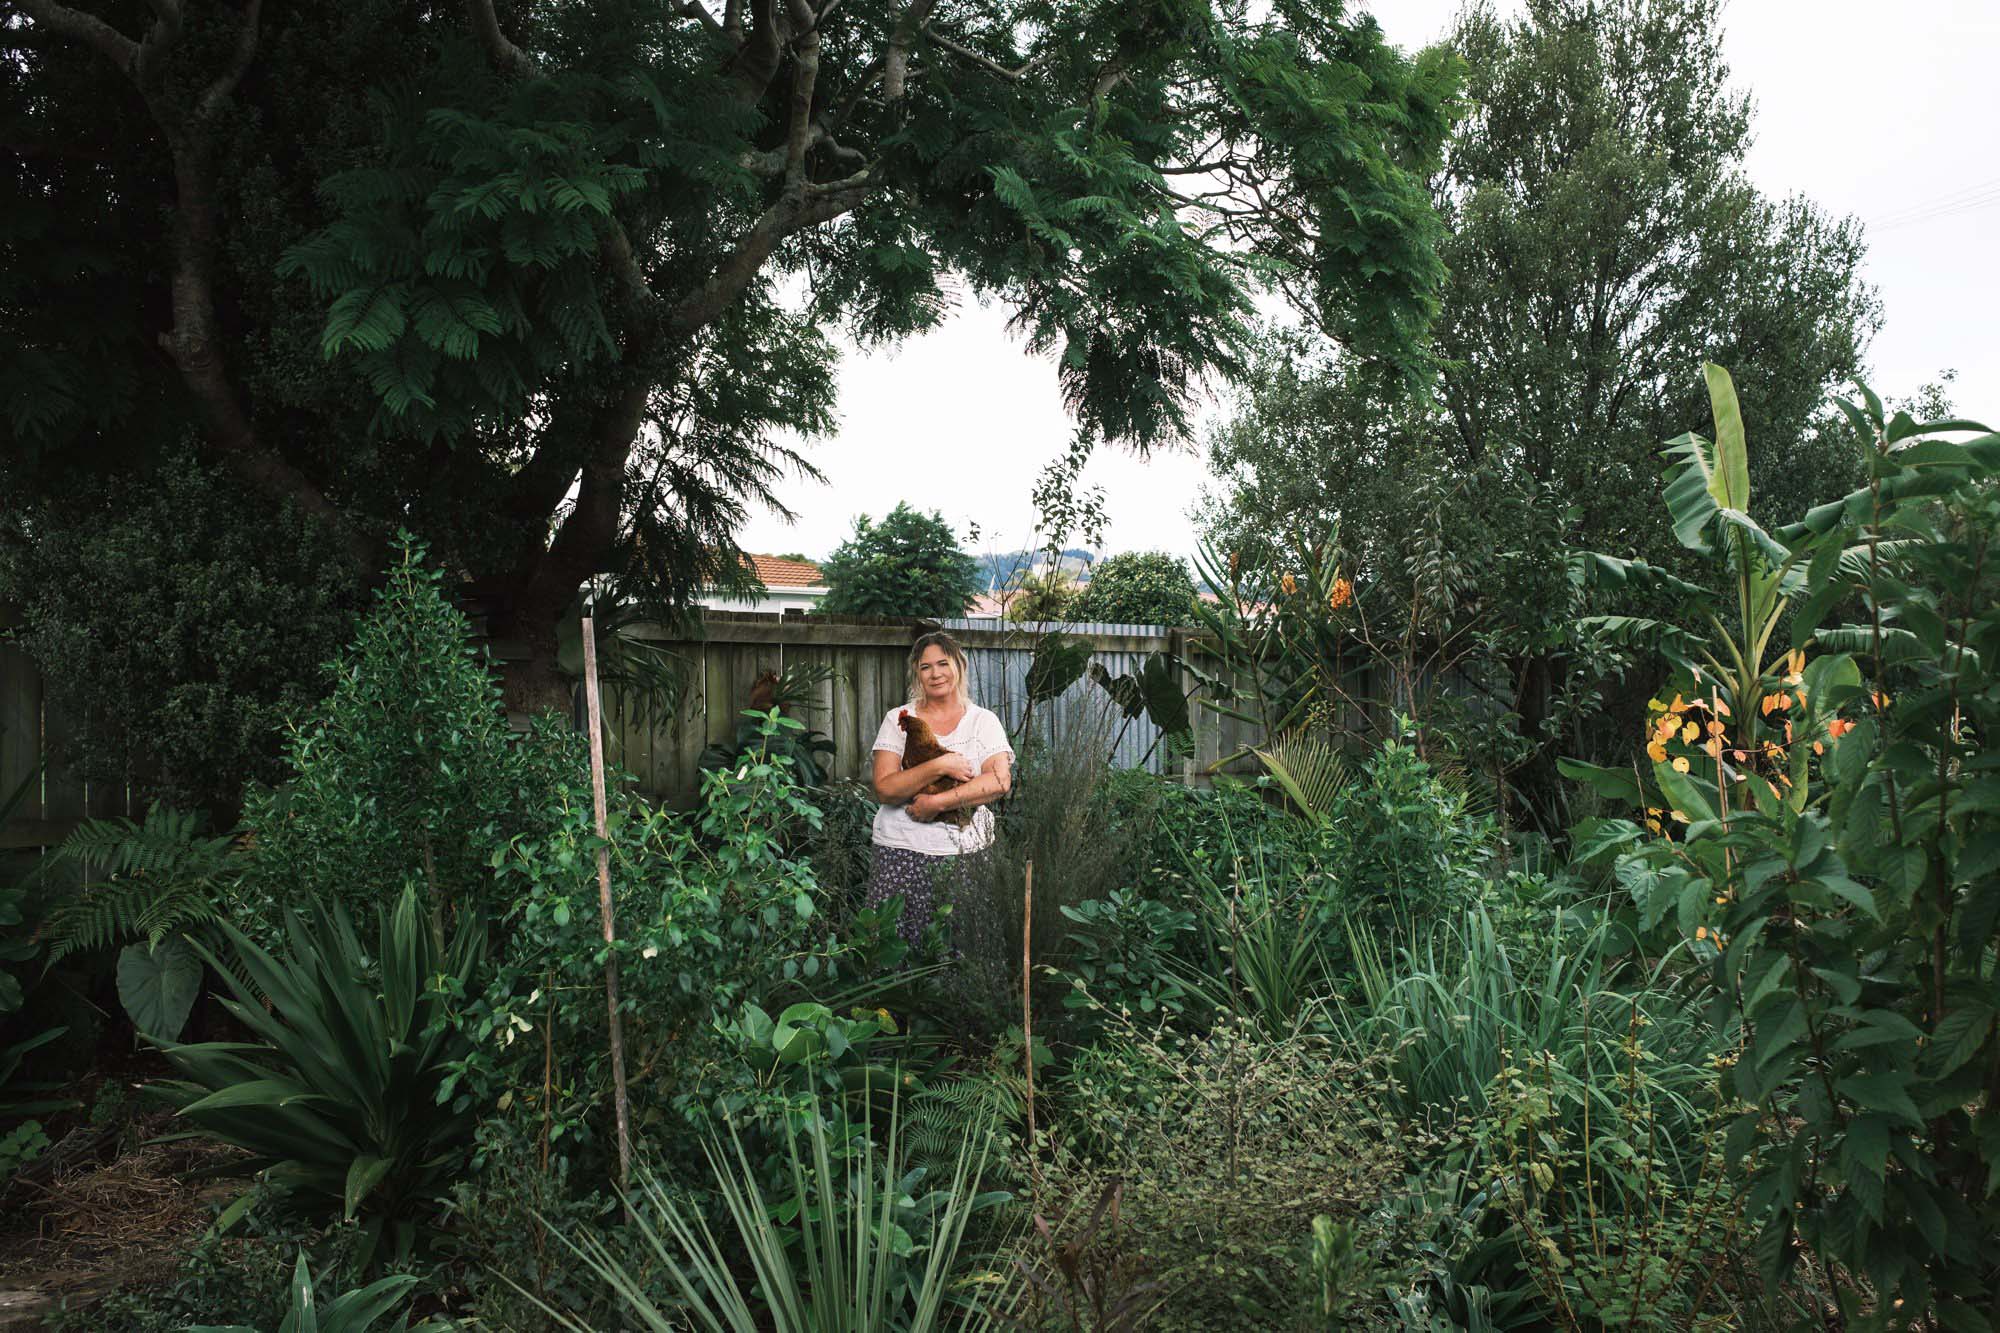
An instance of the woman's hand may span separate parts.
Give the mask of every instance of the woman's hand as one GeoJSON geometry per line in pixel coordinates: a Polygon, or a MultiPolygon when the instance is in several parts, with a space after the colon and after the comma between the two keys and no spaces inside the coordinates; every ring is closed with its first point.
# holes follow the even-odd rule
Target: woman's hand
{"type": "Polygon", "coordinates": [[[928,762],[927,766],[932,768],[936,776],[953,778],[962,781],[970,781],[978,775],[978,769],[966,755],[948,751],[942,755],[928,762]]]}
{"type": "Polygon", "coordinates": [[[906,810],[910,818],[919,822],[931,822],[947,807],[943,802],[943,798],[941,794],[919,793],[908,803],[906,810]]]}

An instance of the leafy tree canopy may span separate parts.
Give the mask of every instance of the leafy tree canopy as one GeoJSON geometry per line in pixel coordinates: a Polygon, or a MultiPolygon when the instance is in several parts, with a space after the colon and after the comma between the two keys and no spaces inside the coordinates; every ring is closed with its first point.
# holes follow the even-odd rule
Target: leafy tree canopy
{"type": "Polygon", "coordinates": [[[1111,556],[1097,566],[1070,611],[1075,620],[1177,626],[1193,624],[1196,589],[1187,565],[1179,557],[1163,552],[1129,552],[1111,556]]]}
{"type": "Polygon", "coordinates": [[[958,548],[955,534],[939,513],[923,514],[900,503],[877,524],[865,514],[856,518],[854,535],[840,545],[822,566],[829,590],[821,606],[830,613],[941,618],[959,617],[979,588],[978,562],[958,548]]]}
{"type": "Polygon", "coordinates": [[[1532,743],[1549,739],[1612,663],[1600,644],[1573,631],[1583,606],[1565,578],[1564,552],[1576,544],[1681,567],[1688,557],[1652,501],[1660,442],[1706,421],[1703,360],[1728,364],[1754,393],[1757,435],[1775,445],[1757,459],[1759,510],[1782,520],[1848,488],[1860,461],[1850,436],[1827,415],[1826,393],[1855,374],[1880,306],[1858,274],[1864,251],[1857,223],[1830,218],[1805,199],[1771,200],[1751,186],[1742,169],[1750,132],[1749,99],[1729,86],[1716,0],[1530,0],[1514,19],[1477,5],[1461,16],[1451,41],[1464,59],[1475,110],[1456,130],[1434,190],[1449,230],[1440,247],[1452,274],[1434,327],[1439,373],[1414,393],[1385,385],[1311,330],[1272,335],[1257,354],[1234,415],[1209,441],[1218,484],[1205,520],[1216,546],[1262,565],[1292,547],[1337,534],[1364,613],[1488,659],[1493,692],[1532,743]]]}
{"type": "Polygon", "coordinates": [[[1407,59],[1335,0],[1252,9],[1232,2],[1174,3],[736,0],[285,5],[168,0],[149,6],[6,0],[11,56],[0,73],[8,228],[0,237],[0,494],[53,493],[82,469],[125,470],[189,432],[272,503],[290,501],[334,532],[361,569],[385,567],[387,534],[407,524],[482,591],[495,629],[528,649],[507,680],[514,704],[562,704],[554,631],[584,577],[609,570],[635,595],[672,607],[738,570],[735,527],[801,457],[775,441],[830,425],[834,323],[869,343],[936,325],[960,291],[1009,302],[1030,350],[1052,353],[1070,406],[1092,434],[1144,446],[1183,429],[1186,396],[1203,373],[1239,369],[1252,294],[1281,283],[1330,334],[1389,366],[1414,367],[1442,275],[1425,183],[1455,112],[1457,69],[1442,53],[1407,59]]]}

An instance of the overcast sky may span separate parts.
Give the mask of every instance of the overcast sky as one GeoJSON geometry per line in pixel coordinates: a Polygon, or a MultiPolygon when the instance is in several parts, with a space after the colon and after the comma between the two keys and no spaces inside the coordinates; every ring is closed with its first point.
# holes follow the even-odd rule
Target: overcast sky
{"type": "MultiPolygon", "coordinates": [[[[1949,367],[1959,373],[1952,392],[1959,412],[1994,423],[2000,416],[2000,325],[1992,317],[2000,289],[2000,151],[1990,100],[2000,49],[2000,7],[1987,0],[1909,0],[1895,7],[1859,0],[1733,0],[1725,12],[1725,48],[1735,84],[1752,92],[1756,109],[1749,173],[1768,195],[1804,194],[1835,214],[1853,214],[1868,224],[1867,279],[1880,289],[1886,323],[1867,354],[1874,388],[1887,395],[1908,394],[1949,367]]],[[[967,305],[942,328],[886,352],[848,354],[839,375],[839,430],[809,446],[826,484],[792,481],[782,496],[800,518],[792,527],[760,510],[742,533],[745,550],[825,555],[849,533],[856,513],[882,514],[901,499],[957,524],[966,550],[1008,549],[1031,544],[1035,515],[1029,494],[1038,469],[1064,449],[1072,433],[1049,361],[1031,358],[1005,333],[1006,310],[967,305]]],[[[1160,453],[1144,461],[1101,446],[1085,479],[1106,488],[1111,518],[1105,550],[1164,549],[1187,555],[1195,543],[1187,512],[1207,474],[1196,453],[1160,453]]],[[[1372,9],[1392,41],[1413,50],[1444,35],[1457,0],[1377,0],[1372,9]]]]}

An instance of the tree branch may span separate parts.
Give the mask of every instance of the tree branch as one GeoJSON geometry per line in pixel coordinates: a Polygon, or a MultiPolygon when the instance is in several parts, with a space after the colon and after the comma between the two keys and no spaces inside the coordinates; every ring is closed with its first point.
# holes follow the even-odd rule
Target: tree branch
{"type": "Polygon", "coordinates": [[[1048,59],[1053,50],[1030,59],[1015,69],[1009,69],[995,60],[953,40],[925,24],[922,30],[925,37],[943,49],[975,64],[1002,78],[1012,81],[1020,81],[1048,59]]]}
{"type": "Polygon", "coordinates": [[[900,100],[905,93],[911,48],[935,6],[937,0],[912,0],[899,19],[884,59],[883,83],[885,99],[892,102],[900,100]]]}
{"type": "Polygon", "coordinates": [[[15,0],[20,9],[49,31],[68,40],[91,46],[129,76],[133,75],[139,52],[138,44],[102,20],[50,0],[15,0]]]}
{"type": "Polygon", "coordinates": [[[474,32],[486,49],[491,60],[503,70],[521,76],[530,76],[537,72],[536,62],[529,55],[505,36],[500,27],[492,0],[467,0],[474,32]]]}
{"type": "Polygon", "coordinates": [[[782,63],[783,45],[776,0],[750,0],[751,20],[750,30],[731,65],[731,72],[737,81],[739,96],[749,102],[760,102],[782,63]]]}
{"type": "Polygon", "coordinates": [[[196,117],[204,120],[213,115],[233,92],[254,59],[260,38],[260,13],[262,0],[247,0],[242,19],[243,26],[229,67],[210,84],[197,102],[196,117]]]}

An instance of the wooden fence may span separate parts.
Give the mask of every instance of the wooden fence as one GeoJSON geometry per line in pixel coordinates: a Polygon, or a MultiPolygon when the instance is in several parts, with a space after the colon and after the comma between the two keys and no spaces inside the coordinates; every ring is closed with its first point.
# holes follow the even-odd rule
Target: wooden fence
{"type": "Polygon", "coordinates": [[[44,756],[58,746],[72,724],[57,711],[46,706],[41,676],[25,652],[0,640],[0,804],[26,786],[25,799],[0,827],[0,853],[55,844],[83,818],[130,814],[133,810],[132,793],[126,784],[85,783],[68,776],[58,766],[44,763],[44,756]]]}
{"type": "MultiPolygon", "coordinates": [[[[680,663],[687,682],[676,709],[666,717],[631,690],[606,688],[610,756],[637,779],[638,788],[659,800],[686,801],[699,786],[698,759],[704,747],[731,737],[758,675],[804,663],[828,668],[831,676],[814,690],[806,721],[833,741],[832,776],[863,779],[872,765],[872,741],[886,713],[906,699],[908,648],[922,627],[916,621],[707,611],[698,637],[645,629],[627,631],[680,663]]],[[[1152,652],[1185,653],[1189,647],[1186,631],[1141,625],[994,626],[990,622],[942,621],[967,652],[973,698],[999,715],[1019,748],[1024,722],[1042,739],[1064,736],[1101,746],[1116,764],[1200,780],[1203,769],[1242,743],[1241,725],[1196,708],[1196,746],[1191,756],[1172,753],[1148,718],[1117,716],[1107,693],[1085,676],[1056,699],[1029,708],[1026,681],[1037,638],[1051,628],[1090,641],[1093,661],[1113,677],[1134,673],[1152,652]]]]}
{"type": "MultiPolygon", "coordinates": [[[[640,790],[657,799],[685,803],[699,788],[698,759],[705,746],[731,737],[758,675],[804,661],[830,668],[831,676],[817,688],[807,722],[834,741],[833,774],[841,778],[863,778],[869,769],[873,736],[888,710],[904,700],[908,647],[922,627],[918,621],[708,611],[696,635],[649,628],[629,632],[672,654],[684,669],[686,685],[671,713],[645,706],[634,690],[613,686],[605,691],[611,758],[635,777],[640,790]]],[[[42,759],[69,723],[44,705],[41,679],[25,653],[0,641],[0,800],[33,773],[28,799],[0,829],[0,849],[45,846],[59,840],[80,818],[138,813],[128,788],[76,782],[42,759]]],[[[1020,746],[1019,728],[1030,716],[1025,682],[1037,639],[1053,628],[1091,641],[1093,661],[1114,677],[1133,673],[1156,650],[1203,660],[1202,642],[1190,631],[1132,624],[1003,625],[948,620],[944,624],[968,650],[973,697],[999,714],[1020,746]]],[[[1035,705],[1031,720],[1038,737],[1066,736],[1104,747],[1115,763],[1203,782],[1218,759],[1259,738],[1244,724],[1196,705],[1193,753],[1175,753],[1145,715],[1128,720],[1117,715],[1108,694],[1086,676],[1057,699],[1035,705]]],[[[1356,675],[1355,697],[1370,695],[1365,669],[1356,675]]],[[[1239,760],[1236,772],[1255,769],[1239,760]]]]}

